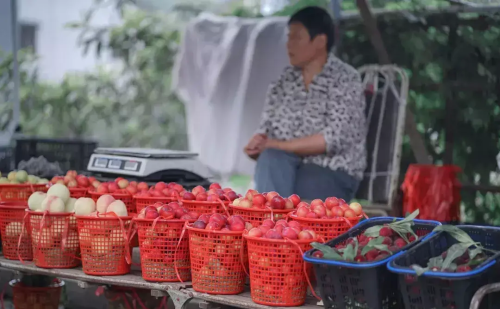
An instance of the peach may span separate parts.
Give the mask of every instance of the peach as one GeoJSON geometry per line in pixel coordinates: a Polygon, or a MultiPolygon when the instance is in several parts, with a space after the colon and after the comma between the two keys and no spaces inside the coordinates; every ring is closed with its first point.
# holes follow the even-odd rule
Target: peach
{"type": "Polygon", "coordinates": [[[319,217],[325,216],[326,214],[326,209],[324,205],[322,204],[311,204],[311,210],[319,217]]]}
{"type": "Polygon", "coordinates": [[[80,175],[76,177],[76,182],[77,180],[78,186],[79,186],[83,188],[87,188],[90,184],[88,178],[82,175],[80,175]]]}
{"type": "Polygon", "coordinates": [[[115,198],[113,196],[106,194],[99,197],[96,203],[96,210],[100,213],[106,213],[107,211],[107,209],[110,204],[115,201],[115,198]]]}
{"type": "Polygon", "coordinates": [[[314,238],[312,234],[308,231],[306,230],[301,231],[298,235],[298,239],[301,240],[313,240],[314,238]]]}
{"type": "Polygon", "coordinates": [[[60,198],[64,202],[62,203],[66,203],[70,196],[70,193],[67,187],[63,185],[59,184],[54,184],[48,189],[47,194],[49,196],[56,196],[60,198]]]}
{"type": "Polygon", "coordinates": [[[317,199],[313,200],[310,204],[311,207],[318,205],[324,205],[323,201],[320,199],[317,199]]]}
{"type": "Polygon", "coordinates": [[[65,204],[63,200],[60,198],[61,197],[48,195],[42,202],[41,205],[41,210],[44,211],[48,211],[52,213],[61,213],[65,211],[65,204]]]}
{"type": "Polygon", "coordinates": [[[288,198],[283,200],[285,200],[285,209],[294,209],[295,206],[293,202],[288,198]]]}
{"type": "Polygon", "coordinates": [[[349,208],[354,211],[354,213],[358,216],[362,214],[363,210],[362,211],[362,207],[359,203],[355,202],[354,202],[349,205],[349,208]]]}
{"type": "Polygon", "coordinates": [[[299,196],[295,194],[293,194],[287,198],[293,203],[294,207],[297,207],[300,202],[301,201],[299,196]]]}
{"type": "Polygon", "coordinates": [[[250,208],[252,207],[252,203],[249,199],[245,198],[242,198],[239,203],[239,207],[250,208]]]}
{"type": "Polygon", "coordinates": [[[30,210],[37,210],[41,209],[41,205],[42,201],[47,197],[46,193],[40,192],[37,191],[30,195],[29,199],[28,200],[28,205],[30,210]]]}
{"type": "Polygon", "coordinates": [[[28,236],[26,227],[23,229],[22,223],[18,222],[9,222],[5,228],[6,236],[11,237],[19,237],[21,234],[22,233],[24,238],[28,236]]]}
{"type": "Polygon", "coordinates": [[[75,208],[75,204],[77,200],[76,198],[69,198],[65,205],[65,212],[74,212],[75,208]]]}
{"type": "Polygon", "coordinates": [[[263,233],[261,229],[257,228],[253,228],[248,232],[248,236],[253,237],[262,237],[263,235],[263,233]]]}
{"type": "Polygon", "coordinates": [[[74,180],[70,180],[67,184],[66,186],[69,188],[74,188],[78,187],[78,185],[77,181],[73,179],[74,180]]]}
{"type": "Polygon", "coordinates": [[[252,205],[258,206],[261,205],[265,204],[266,200],[266,198],[261,194],[257,194],[253,196],[252,201],[252,205]]]}
{"type": "Polygon", "coordinates": [[[120,179],[122,180],[119,180],[117,184],[120,189],[124,189],[128,187],[129,183],[129,181],[125,179],[120,179]]]}
{"type": "MultiPolygon", "coordinates": [[[[96,180],[95,180],[91,183],[92,187],[94,187],[96,189],[100,186],[101,182],[96,180]]],[[[107,188],[106,189],[107,191],[107,188]]]]}
{"type": "Polygon", "coordinates": [[[148,187],[147,183],[143,182],[141,182],[137,184],[137,189],[141,191],[143,190],[147,190],[149,189],[149,185],[148,187]]]}
{"type": "Polygon", "coordinates": [[[307,206],[301,206],[297,209],[296,213],[298,217],[306,217],[310,210],[309,209],[307,206]]]}
{"type": "Polygon", "coordinates": [[[109,204],[109,205],[106,210],[109,213],[113,212],[118,216],[128,216],[128,212],[125,204],[120,200],[116,200],[109,204]]]}
{"type": "Polygon", "coordinates": [[[266,194],[267,201],[271,202],[272,200],[275,196],[279,196],[280,195],[276,192],[273,191],[269,192],[266,194]]]}
{"type": "Polygon", "coordinates": [[[354,210],[350,209],[348,209],[344,211],[344,217],[348,218],[352,218],[356,217],[356,212],[355,214],[354,210]]]}
{"type": "Polygon", "coordinates": [[[334,207],[339,206],[339,200],[335,197],[329,197],[325,200],[325,204],[326,208],[331,210],[334,207]]]}
{"type": "Polygon", "coordinates": [[[106,184],[102,183],[100,184],[99,184],[96,190],[98,194],[99,193],[102,194],[109,193],[108,186],[106,184]]]}
{"type": "Polygon", "coordinates": [[[108,188],[109,192],[112,193],[117,191],[118,190],[119,190],[118,184],[116,183],[109,183],[108,188]]]}
{"type": "Polygon", "coordinates": [[[90,198],[80,198],[78,199],[77,199],[74,205],[74,210],[76,215],[84,215],[82,216],[89,215],[96,211],[96,203],[90,198]]]}

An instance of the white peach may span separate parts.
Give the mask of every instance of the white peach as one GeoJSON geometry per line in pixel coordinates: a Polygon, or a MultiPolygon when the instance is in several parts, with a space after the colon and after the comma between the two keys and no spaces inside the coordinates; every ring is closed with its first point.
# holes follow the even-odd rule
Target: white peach
{"type": "Polygon", "coordinates": [[[87,198],[83,197],[85,198],[79,198],[75,203],[74,207],[75,211],[75,215],[82,216],[90,215],[91,213],[96,211],[96,204],[91,198],[87,198]]]}
{"type": "Polygon", "coordinates": [[[96,210],[100,213],[104,213],[109,212],[107,209],[111,203],[113,203],[115,200],[116,199],[112,196],[107,194],[100,196],[96,203],[96,210]]]}
{"type": "Polygon", "coordinates": [[[47,194],[43,192],[39,192],[37,191],[30,195],[28,202],[29,209],[33,211],[41,209],[41,205],[43,200],[46,198],[47,194]]]}
{"type": "Polygon", "coordinates": [[[62,199],[64,204],[65,203],[66,203],[70,197],[70,192],[68,188],[64,185],[60,184],[53,184],[48,190],[47,195],[52,196],[56,196],[62,199]]]}
{"type": "Polygon", "coordinates": [[[126,206],[123,202],[119,200],[116,200],[110,204],[107,209],[108,214],[109,213],[113,212],[118,216],[128,216],[128,212],[126,206]]]}
{"type": "Polygon", "coordinates": [[[47,211],[51,213],[61,213],[65,212],[65,204],[63,200],[57,196],[55,196],[47,195],[41,204],[41,210],[43,211],[47,211]]]}

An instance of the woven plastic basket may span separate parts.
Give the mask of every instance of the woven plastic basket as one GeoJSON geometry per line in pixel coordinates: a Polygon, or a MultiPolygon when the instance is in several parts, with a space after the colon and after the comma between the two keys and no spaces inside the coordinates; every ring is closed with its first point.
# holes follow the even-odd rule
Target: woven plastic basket
{"type": "Polygon", "coordinates": [[[283,209],[285,210],[277,209],[268,209],[248,208],[231,205],[229,205],[233,215],[238,215],[242,217],[245,221],[251,223],[255,227],[259,226],[265,219],[270,219],[276,221],[282,219],[286,219],[287,215],[295,209],[283,209]]]}
{"type": "Polygon", "coordinates": [[[70,192],[70,197],[78,199],[78,198],[85,197],[90,197],[90,196],[88,192],[89,189],[87,188],[68,188],[70,192]]]}
{"type": "Polygon", "coordinates": [[[76,216],[81,250],[83,270],[84,274],[106,276],[123,275],[130,272],[131,262],[131,247],[129,244],[131,217],[104,217],[76,216]]]}
{"type": "Polygon", "coordinates": [[[230,201],[223,201],[224,206],[219,202],[198,201],[186,200],[181,200],[183,206],[190,211],[196,212],[201,215],[202,214],[208,214],[219,213],[227,216],[231,215],[231,210],[228,206],[230,201]]]}
{"type": "Polygon", "coordinates": [[[136,208],[137,209],[133,212],[139,213],[146,207],[150,205],[153,205],[159,202],[162,203],[167,203],[172,202],[178,200],[176,198],[166,197],[148,197],[134,196],[134,200],[136,208]]]}
{"type": "Polygon", "coordinates": [[[31,194],[36,191],[47,192],[48,188],[46,184],[0,184],[0,201],[27,201],[31,194]]]}
{"type": "Polygon", "coordinates": [[[0,205],[0,231],[2,242],[2,251],[5,258],[13,260],[23,259],[24,260],[33,260],[31,239],[28,232],[29,230],[29,225],[25,223],[23,227],[24,218],[26,214],[27,205],[26,202],[2,202],[0,205]]]}
{"type": "Polygon", "coordinates": [[[299,222],[304,227],[312,230],[319,236],[326,241],[333,239],[343,234],[358,223],[362,218],[361,216],[353,218],[341,218],[323,219],[309,218],[297,217],[295,213],[290,213],[289,218],[299,222]]]}
{"type": "Polygon", "coordinates": [[[58,309],[60,301],[62,288],[65,283],[57,279],[55,281],[51,286],[45,287],[26,287],[21,284],[19,280],[16,279],[9,282],[9,284],[12,288],[13,294],[13,301],[15,309],[33,309],[37,308],[42,309],[58,309]]]}
{"type": "Polygon", "coordinates": [[[191,279],[189,247],[189,241],[187,233],[184,230],[185,221],[181,220],[163,220],[141,219],[134,218],[134,221],[136,225],[139,236],[139,240],[141,259],[142,276],[146,281],[167,282],[188,281],[191,279]]]}
{"type": "Polygon", "coordinates": [[[74,215],[71,213],[59,213],[37,212],[29,211],[29,215],[33,253],[33,260],[36,266],[42,268],[72,268],[80,265],[79,256],[79,243],[78,234],[71,219],[74,215]]]}
{"type": "Polygon", "coordinates": [[[228,295],[241,293],[244,288],[245,279],[246,275],[243,266],[242,247],[243,245],[242,232],[224,231],[215,231],[192,228],[188,224],[187,228],[189,233],[189,245],[191,262],[192,284],[195,291],[211,294],[221,294],[228,295]]]}
{"type": "Polygon", "coordinates": [[[310,266],[305,267],[302,257],[303,252],[311,248],[310,243],[315,240],[295,240],[297,241],[257,238],[244,235],[248,246],[250,277],[251,293],[251,297],[254,302],[259,304],[271,306],[283,306],[287,307],[296,306],[300,306],[305,303],[308,281],[306,275],[306,271],[310,272],[310,266]]]}

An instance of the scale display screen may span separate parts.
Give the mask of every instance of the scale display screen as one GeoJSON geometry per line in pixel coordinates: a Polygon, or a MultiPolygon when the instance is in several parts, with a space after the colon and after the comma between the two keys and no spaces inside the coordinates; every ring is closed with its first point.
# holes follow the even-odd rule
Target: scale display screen
{"type": "Polygon", "coordinates": [[[138,171],[139,169],[139,162],[135,161],[126,161],[124,167],[125,170],[134,171],[138,171]]]}
{"type": "Polygon", "coordinates": [[[108,163],[108,159],[104,158],[96,158],[94,162],[94,166],[99,167],[106,168],[108,163]]]}
{"type": "Polygon", "coordinates": [[[119,160],[109,160],[108,167],[109,168],[116,169],[120,169],[121,167],[121,162],[123,161],[119,160]]]}

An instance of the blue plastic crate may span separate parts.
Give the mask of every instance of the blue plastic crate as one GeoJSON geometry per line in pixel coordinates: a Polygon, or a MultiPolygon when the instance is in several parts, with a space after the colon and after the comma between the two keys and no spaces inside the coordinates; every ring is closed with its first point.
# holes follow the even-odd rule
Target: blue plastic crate
{"type": "MultiPolygon", "coordinates": [[[[436,271],[429,271],[418,277],[415,272],[410,266],[415,264],[425,267],[429,259],[440,255],[458,241],[446,232],[440,232],[389,262],[387,266],[390,271],[397,274],[405,308],[410,309],[445,308],[468,309],[473,295],[481,286],[491,283],[500,281],[498,274],[498,261],[500,257],[500,253],[492,254],[481,264],[471,271],[467,272],[455,273],[436,271]]],[[[498,251],[500,247],[500,228],[483,226],[459,225],[458,227],[467,233],[474,241],[482,243],[485,248],[498,251]]],[[[481,304],[481,308],[495,309],[500,307],[500,301],[497,294],[491,294],[481,304]]]]}
{"type": "MultiPolygon", "coordinates": [[[[417,235],[424,236],[415,242],[403,247],[401,251],[392,256],[380,261],[362,263],[328,260],[311,256],[317,249],[308,250],[304,255],[304,260],[313,264],[317,282],[317,286],[326,309],[343,309],[347,308],[356,309],[402,309],[401,297],[398,292],[397,275],[389,272],[386,266],[387,262],[401,255],[406,250],[434,234],[432,230],[437,226],[442,224],[436,221],[414,220],[413,229],[417,235]]],[[[332,247],[345,242],[348,238],[360,235],[367,229],[373,226],[386,224],[401,220],[404,218],[382,217],[368,219],[359,223],[344,234],[326,243],[332,247]]]]}

